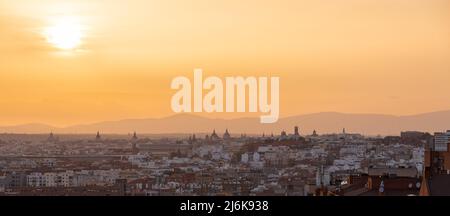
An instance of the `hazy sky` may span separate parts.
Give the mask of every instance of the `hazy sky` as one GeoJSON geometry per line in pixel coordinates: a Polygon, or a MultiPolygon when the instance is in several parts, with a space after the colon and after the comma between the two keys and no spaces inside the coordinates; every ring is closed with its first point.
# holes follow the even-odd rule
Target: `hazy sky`
{"type": "MultiPolygon", "coordinates": [[[[64,125],[130,118],[161,117],[171,115],[170,99],[174,92],[169,85],[174,76],[185,75],[191,77],[194,68],[202,68],[205,75],[280,76],[281,94],[281,116],[327,111],[354,113],[374,113],[403,115],[450,109],[450,1],[446,0],[251,0],[212,1],[208,0],[150,0],[146,1],[98,0],[0,0],[0,125],[6,125],[35,122],[64,125]],[[65,39],[79,40],[74,49],[61,49],[65,41],[58,41],[61,31],[65,39]]],[[[211,115],[232,118],[247,114],[211,115]]]]}

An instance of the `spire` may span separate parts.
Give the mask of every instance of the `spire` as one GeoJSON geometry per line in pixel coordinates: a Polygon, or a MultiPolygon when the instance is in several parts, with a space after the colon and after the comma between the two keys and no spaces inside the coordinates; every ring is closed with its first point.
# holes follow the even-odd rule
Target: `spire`
{"type": "Polygon", "coordinates": [[[97,131],[96,138],[96,140],[100,140],[101,138],[99,131],[97,131]]]}
{"type": "Polygon", "coordinates": [[[136,132],[134,132],[133,135],[132,139],[136,140],[137,139],[138,139],[136,132]]]}
{"type": "Polygon", "coordinates": [[[230,134],[229,133],[227,128],[223,136],[223,139],[227,139],[231,138],[230,134]]]}
{"type": "Polygon", "coordinates": [[[216,140],[216,139],[220,139],[218,135],[217,136],[216,132],[214,128],[212,135],[211,133],[211,137],[209,138],[216,140]]]}
{"type": "Polygon", "coordinates": [[[49,137],[47,139],[48,142],[52,142],[56,140],[55,139],[53,132],[52,131],[49,135],[49,137]]]}

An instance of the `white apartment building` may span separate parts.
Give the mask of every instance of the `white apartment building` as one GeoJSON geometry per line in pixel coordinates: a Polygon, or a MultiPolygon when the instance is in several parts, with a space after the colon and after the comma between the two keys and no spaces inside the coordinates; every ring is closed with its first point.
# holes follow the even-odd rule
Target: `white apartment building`
{"type": "Polygon", "coordinates": [[[56,173],[52,172],[42,173],[38,172],[30,173],[27,177],[27,185],[31,187],[69,187],[74,186],[74,175],[75,175],[73,171],[65,171],[67,172],[56,173]]]}
{"type": "Polygon", "coordinates": [[[34,172],[36,173],[31,173],[28,175],[27,176],[27,185],[31,187],[46,187],[46,184],[47,180],[45,179],[45,175],[41,174],[43,173],[34,172]]]}

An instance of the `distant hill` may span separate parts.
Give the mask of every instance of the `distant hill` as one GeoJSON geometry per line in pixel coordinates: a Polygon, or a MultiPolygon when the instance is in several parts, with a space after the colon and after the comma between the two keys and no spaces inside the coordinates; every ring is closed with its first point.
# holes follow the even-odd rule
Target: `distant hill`
{"type": "Polygon", "coordinates": [[[57,128],[49,125],[43,124],[33,123],[31,124],[26,124],[11,126],[0,126],[0,133],[28,133],[32,134],[37,133],[49,133],[49,132],[58,130],[61,128],[57,128]]]}
{"type": "Polygon", "coordinates": [[[350,114],[331,112],[318,113],[281,118],[276,124],[259,124],[259,118],[241,118],[228,120],[224,119],[213,119],[187,114],[180,114],[168,117],[155,119],[130,119],[115,121],[111,121],[60,128],[42,124],[30,124],[0,127],[0,133],[48,133],[52,131],[55,133],[94,133],[97,131],[104,133],[129,133],[135,131],[139,133],[194,133],[211,132],[214,128],[218,133],[222,133],[227,127],[231,133],[238,134],[242,133],[253,134],[271,133],[278,134],[283,130],[292,133],[294,126],[299,126],[302,134],[311,134],[314,129],[319,133],[339,133],[344,128],[349,132],[361,133],[367,135],[397,135],[402,131],[406,131],[410,130],[430,132],[450,130],[450,110],[416,115],[406,116],[400,116],[373,114],[350,114]]]}

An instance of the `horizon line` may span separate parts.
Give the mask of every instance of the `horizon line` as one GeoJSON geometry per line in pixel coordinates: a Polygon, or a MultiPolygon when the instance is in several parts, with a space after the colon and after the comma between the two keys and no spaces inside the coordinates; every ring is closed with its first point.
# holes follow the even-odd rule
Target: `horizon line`
{"type": "MultiPolygon", "coordinates": [[[[193,116],[205,119],[214,120],[223,120],[227,121],[257,118],[258,117],[248,117],[226,118],[214,118],[201,115],[194,113],[174,113],[176,114],[169,115],[162,117],[155,117],[133,118],[128,118],[112,120],[103,120],[92,122],[81,123],[71,124],[63,126],[57,126],[53,124],[49,123],[36,122],[22,123],[10,125],[0,125],[0,128],[5,127],[14,127],[30,125],[38,125],[56,128],[57,129],[64,129],[77,126],[85,126],[95,124],[116,122],[132,120],[161,120],[178,116],[182,116],[184,115],[189,116],[193,116]]],[[[311,115],[318,114],[324,114],[328,113],[350,115],[374,115],[396,117],[406,117],[417,116],[436,113],[445,112],[450,112],[450,108],[446,110],[442,110],[426,112],[423,112],[415,114],[401,115],[390,114],[372,113],[352,113],[333,111],[326,111],[314,112],[302,114],[297,114],[289,115],[279,118],[283,119],[301,116],[311,115]]]]}

